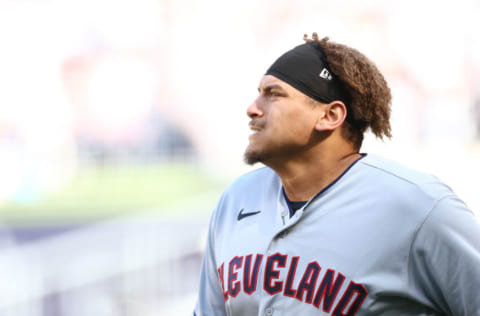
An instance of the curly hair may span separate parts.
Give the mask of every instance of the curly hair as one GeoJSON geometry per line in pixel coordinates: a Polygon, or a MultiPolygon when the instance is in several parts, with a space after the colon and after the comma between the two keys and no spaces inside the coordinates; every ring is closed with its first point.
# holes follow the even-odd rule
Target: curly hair
{"type": "Polygon", "coordinates": [[[347,118],[342,126],[342,130],[344,137],[353,143],[355,147],[359,149],[363,141],[364,133],[369,127],[375,136],[381,139],[385,136],[391,139],[391,127],[389,122],[391,111],[391,93],[386,81],[374,63],[364,55],[358,51],[345,45],[329,41],[328,36],[319,41],[326,56],[327,62],[330,69],[338,78],[341,82],[345,91],[348,95],[347,114],[347,118]]]}

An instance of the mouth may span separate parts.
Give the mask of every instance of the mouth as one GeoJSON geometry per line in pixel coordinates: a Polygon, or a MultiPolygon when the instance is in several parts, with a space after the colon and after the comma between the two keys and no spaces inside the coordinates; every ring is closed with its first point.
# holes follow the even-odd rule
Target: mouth
{"type": "Polygon", "coordinates": [[[248,137],[250,139],[258,135],[259,133],[259,131],[254,131],[250,133],[248,137]]]}
{"type": "Polygon", "coordinates": [[[250,128],[251,132],[250,131],[249,138],[250,138],[260,133],[262,129],[260,127],[250,124],[250,128]]]}

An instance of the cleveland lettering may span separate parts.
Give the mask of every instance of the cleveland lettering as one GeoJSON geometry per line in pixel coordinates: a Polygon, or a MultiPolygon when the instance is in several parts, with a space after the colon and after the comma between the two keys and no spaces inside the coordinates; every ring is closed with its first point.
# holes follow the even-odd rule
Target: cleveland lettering
{"type": "Polygon", "coordinates": [[[267,257],[261,254],[233,257],[228,263],[222,263],[218,269],[219,278],[223,291],[223,296],[225,301],[231,298],[235,298],[241,291],[250,296],[258,289],[257,285],[260,272],[263,267],[263,279],[262,290],[270,295],[275,295],[279,294],[313,306],[333,316],[354,316],[363,303],[368,293],[364,286],[351,280],[348,285],[344,286],[346,278],[343,274],[332,269],[323,269],[317,261],[308,262],[302,271],[297,271],[301,258],[297,256],[289,256],[285,254],[276,253],[267,257]],[[335,305],[336,297],[341,297],[335,305]],[[287,275],[283,279],[281,275],[287,275]]]}

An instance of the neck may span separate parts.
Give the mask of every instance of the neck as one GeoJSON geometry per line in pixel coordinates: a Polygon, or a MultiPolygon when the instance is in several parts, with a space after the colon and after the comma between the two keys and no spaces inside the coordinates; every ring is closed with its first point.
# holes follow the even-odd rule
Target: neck
{"type": "Polygon", "coordinates": [[[332,147],[328,150],[322,148],[318,148],[307,153],[298,155],[286,161],[281,161],[273,162],[269,165],[280,177],[287,196],[290,201],[306,201],[310,199],[336,179],[354,162],[362,156],[357,151],[349,146],[342,147],[332,147]]]}

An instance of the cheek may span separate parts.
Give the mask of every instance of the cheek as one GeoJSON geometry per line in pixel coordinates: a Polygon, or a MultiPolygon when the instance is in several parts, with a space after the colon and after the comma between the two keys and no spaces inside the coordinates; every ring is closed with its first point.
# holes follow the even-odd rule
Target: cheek
{"type": "Polygon", "coordinates": [[[313,113],[302,107],[296,106],[293,104],[278,104],[278,107],[274,108],[268,113],[267,122],[269,133],[276,136],[277,140],[281,142],[286,141],[300,142],[304,143],[310,138],[315,126],[316,121],[314,113],[313,113]]]}
{"type": "Polygon", "coordinates": [[[300,115],[297,113],[292,113],[288,118],[288,122],[285,122],[285,126],[287,126],[284,131],[293,137],[297,138],[300,141],[304,139],[308,139],[312,132],[313,127],[314,129],[315,122],[312,118],[306,115],[300,115]]]}
{"type": "Polygon", "coordinates": [[[289,137],[292,141],[296,143],[303,144],[307,143],[310,138],[311,134],[311,130],[306,127],[307,126],[300,124],[302,123],[298,123],[291,128],[287,131],[289,133],[289,137]]]}

